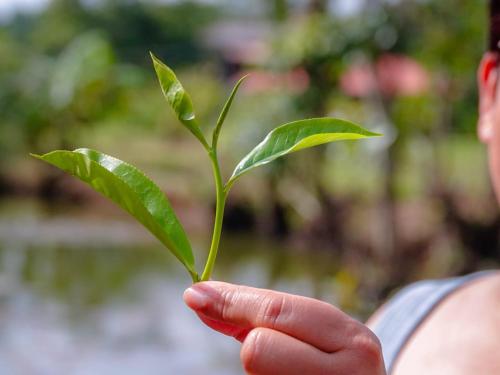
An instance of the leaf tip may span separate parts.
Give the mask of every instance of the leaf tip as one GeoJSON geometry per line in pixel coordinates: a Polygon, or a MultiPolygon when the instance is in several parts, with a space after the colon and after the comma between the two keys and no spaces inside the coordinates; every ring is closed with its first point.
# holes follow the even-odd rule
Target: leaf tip
{"type": "Polygon", "coordinates": [[[152,51],[149,51],[150,56],[153,63],[153,65],[155,69],[156,70],[164,64],[152,51]]]}
{"type": "Polygon", "coordinates": [[[236,88],[240,88],[239,87],[246,79],[250,77],[250,75],[252,74],[248,73],[244,75],[239,78],[236,84],[236,88]]]}

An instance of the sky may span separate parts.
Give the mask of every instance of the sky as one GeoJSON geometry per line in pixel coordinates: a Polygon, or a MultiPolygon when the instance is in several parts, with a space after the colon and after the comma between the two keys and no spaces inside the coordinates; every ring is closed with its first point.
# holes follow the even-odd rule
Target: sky
{"type": "MultiPolygon", "coordinates": [[[[0,21],[6,21],[16,13],[19,12],[26,12],[30,13],[38,11],[48,4],[50,0],[0,0],[0,21]]],[[[339,0],[332,3],[336,5],[334,11],[338,12],[341,14],[347,15],[356,12],[363,5],[363,0],[339,0]]],[[[199,0],[197,1],[208,3],[220,3],[225,1],[219,0],[199,0]]],[[[176,2],[179,0],[151,0],[158,2],[176,2]]],[[[86,2],[93,3],[99,2],[99,0],[85,0],[86,2]]],[[[292,0],[292,2],[302,2],[299,0],[292,0]]]]}
{"type": "Polygon", "coordinates": [[[43,8],[50,0],[0,0],[0,19],[3,20],[9,19],[12,15],[19,11],[30,12],[35,12],[43,8]]]}

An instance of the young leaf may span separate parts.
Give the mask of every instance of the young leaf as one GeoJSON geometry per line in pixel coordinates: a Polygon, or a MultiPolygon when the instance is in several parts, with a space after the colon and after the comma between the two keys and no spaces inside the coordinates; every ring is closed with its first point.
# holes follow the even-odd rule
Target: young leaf
{"type": "Polygon", "coordinates": [[[215,128],[213,133],[212,146],[215,150],[217,145],[217,144],[221,128],[224,122],[228,112],[231,106],[235,96],[240,86],[243,82],[249,75],[245,75],[238,80],[224,106],[221,112],[219,117],[215,128]]]}
{"type": "Polygon", "coordinates": [[[78,149],[74,151],[66,151],[58,150],[42,155],[31,155],[53,165],[89,184],[92,188],[110,199],[134,217],[141,223],[170,250],[184,265],[195,281],[198,279],[194,266],[194,258],[190,244],[183,228],[176,216],[169,202],[158,186],[135,167],[118,159],[91,149],[78,149]]]}
{"type": "Polygon", "coordinates": [[[192,133],[205,146],[207,146],[206,141],[199,127],[194,111],[192,101],[189,95],[185,90],[173,71],[153,54],[150,52],[154,67],[163,93],[167,101],[171,106],[180,122],[184,124],[192,133]]]}
{"type": "Polygon", "coordinates": [[[312,119],[300,120],[282,125],[276,128],[267,135],[264,140],[242,159],[235,169],[231,177],[226,185],[227,188],[231,186],[238,177],[252,169],[270,162],[280,157],[302,149],[326,143],[342,140],[350,140],[377,136],[381,135],[364,129],[348,121],[332,118],[316,118],[312,119]]]}

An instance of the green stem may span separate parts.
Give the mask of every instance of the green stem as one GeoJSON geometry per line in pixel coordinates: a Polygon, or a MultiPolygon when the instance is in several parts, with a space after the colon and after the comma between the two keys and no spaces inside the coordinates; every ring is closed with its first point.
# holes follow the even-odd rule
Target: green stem
{"type": "Polygon", "coordinates": [[[199,276],[198,273],[197,273],[193,271],[188,270],[189,273],[192,279],[193,284],[197,283],[197,282],[201,281],[199,276]]]}
{"type": "Polygon", "coordinates": [[[201,277],[201,281],[205,281],[209,280],[213,270],[216,258],[221,235],[223,218],[225,203],[227,195],[224,188],[220,171],[220,168],[216,151],[213,147],[209,152],[209,155],[212,165],[215,182],[216,194],[216,209],[212,240],[206,265],[201,277]]]}

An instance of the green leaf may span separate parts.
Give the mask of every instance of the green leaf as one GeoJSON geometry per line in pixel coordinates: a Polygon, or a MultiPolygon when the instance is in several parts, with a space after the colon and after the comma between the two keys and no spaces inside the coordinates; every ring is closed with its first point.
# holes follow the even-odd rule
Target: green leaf
{"type": "Polygon", "coordinates": [[[315,118],[291,122],[278,127],[269,133],[262,142],[253,149],[250,153],[246,155],[236,167],[231,177],[226,185],[228,189],[238,177],[252,169],[270,162],[280,157],[302,149],[326,143],[342,140],[351,140],[377,136],[380,136],[348,121],[332,118],[315,118]]]}
{"type": "Polygon", "coordinates": [[[171,106],[180,122],[184,124],[203,145],[207,146],[206,141],[200,129],[195,115],[191,98],[175,75],[175,73],[152,53],[150,52],[154,67],[163,93],[167,101],[171,106]]]}
{"type": "Polygon", "coordinates": [[[215,128],[213,133],[212,146],[215,150],[217,145],[217,144],[221,128],[224,122],[228,112],[231,106],[235,96],[240,86],[243,82],[249,75],[245,75],[238,80],[224,106],[221,112],[219,117],[215,128]]]}
{"type": "Polygon", "coordinates": [[[176,216],[169,202],[158,186],[135,167],[118,159],[91,149],[78,149],[74,151],[57,150],[43,155],[31,155],[37,158],[55,166],[89,184],[92,188],[110,199],[134,217],[141,223],[171,251],[185,266],[193,278],[198,278],[194,266],[194,258],[190,244],[183,228],[176,216]]]}

